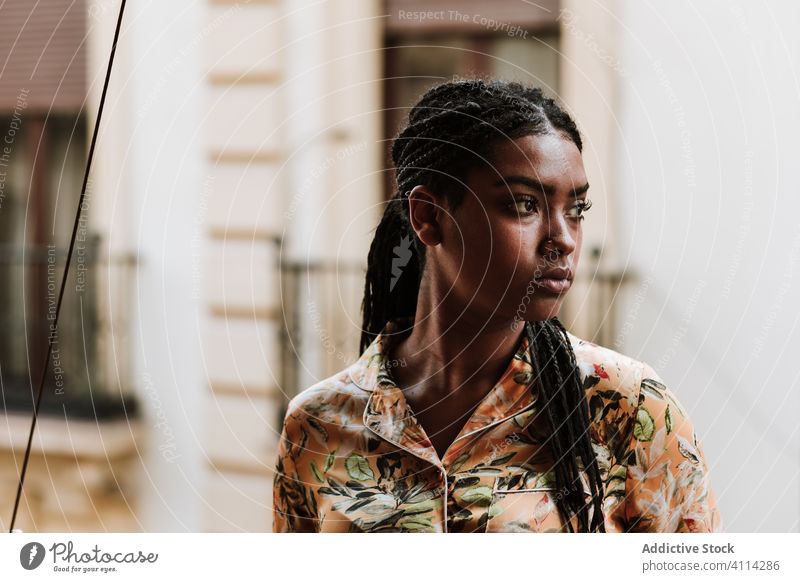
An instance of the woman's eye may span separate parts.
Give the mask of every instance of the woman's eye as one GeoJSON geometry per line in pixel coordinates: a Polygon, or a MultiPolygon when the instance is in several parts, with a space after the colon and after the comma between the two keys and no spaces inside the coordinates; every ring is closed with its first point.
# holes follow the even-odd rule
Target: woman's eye
{"type": "Polygon", "coordinates": [[[535,198],[526,197],[515,200],[510,206],[514,208],[518,214],[525,215],[531,214],[537,210],[537,203],[535,198]]]}
{"type": "MultiPolygon", "coordinates": [[[[538,211],[538,202],[536,198],[528,197],[523,197],[515,200],[509,206],[519,215],[525,216],[530,215],[538,211]]],[[[592,204],[591,200],[584,200],[577,203],[568,210],[568,217],[580,220],[586,218],[582,215],[590,208],[592,204]]]]}
{"type": "Polygon", "coordinates": [[[581,220],[585,219],[584,213],[590,208],[592,204],[590,200],[586,200],[578,203],[573,207],[569,210],[571,211],[569,217],[574,218],[581,220]]]}

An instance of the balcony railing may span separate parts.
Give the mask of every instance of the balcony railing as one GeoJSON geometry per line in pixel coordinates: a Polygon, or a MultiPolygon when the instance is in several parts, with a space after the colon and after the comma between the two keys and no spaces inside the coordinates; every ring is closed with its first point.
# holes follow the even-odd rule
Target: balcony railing
{"type": "Polygon", "coordinates": [[[137,415],[137,405],[132,393],[129,351],[130,292],[135,263],[134,256],[109,257],[101,254],[99,236],[90,236],[76,242],[57,330],[52,329],[66,258],[66,247],[0,245],[0,348],[0,407],[8,411],[29,412],[33,410],[49,343],[53,344],[40,410],[40,414],[52,414],[69,418],[109,418],[137,415]]]}
{"type": "MultiPolygon", "coordinates": [[[[358,358],[361,322],[360,310],[365,276],[365,266],[357,261],[329,260],[313,261],[295,261],[279,258],[277,265],[280,279],[281,309],[283,320],[280,325],[281,365],[281,391],[289,398],[320,380],[346,368],[358,358]]],[[[279,239],[275,239],[279,257],[282,257],[279,239]]]]}

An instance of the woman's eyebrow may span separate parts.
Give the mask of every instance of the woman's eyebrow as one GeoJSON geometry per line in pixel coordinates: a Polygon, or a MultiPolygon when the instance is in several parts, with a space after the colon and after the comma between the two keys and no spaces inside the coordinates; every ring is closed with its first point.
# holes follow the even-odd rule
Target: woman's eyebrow
{"type": "MultiPolygon", "coordinates": [[[[542,192],[546,195],[550,196],[554,194],[556,189],[554,185],[542,183],[541,181],[525,176],[514,175],[503,177],[493,184],[496,186],[503,186],[507,187],[512,184],[519,184],[542,192]]],[[[577,196],[586,192],[589,188],[589,184],[587,183],[582,186],[572,189],[573,196],[577,196]]]]}

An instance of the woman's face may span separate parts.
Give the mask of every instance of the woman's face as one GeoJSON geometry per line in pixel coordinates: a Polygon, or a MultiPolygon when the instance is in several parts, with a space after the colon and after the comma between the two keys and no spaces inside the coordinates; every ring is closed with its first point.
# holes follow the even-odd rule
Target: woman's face
{"type": "Polygon", "coordinates": [[[462,204],[453,213],[441,212],[441,244],[427,249],[435,254],[434,260],[449,296],[445,301],[462,303],[464,309],[486,321],[507,321],[544,320],[557,315],[577,268],[582,242],[582,212],[586,202],[587,181],[580,152],[572,141],[557,132],[500,142],[493,150],[493,165],[470,171],[466,178],[467,191],[462,204]]]}

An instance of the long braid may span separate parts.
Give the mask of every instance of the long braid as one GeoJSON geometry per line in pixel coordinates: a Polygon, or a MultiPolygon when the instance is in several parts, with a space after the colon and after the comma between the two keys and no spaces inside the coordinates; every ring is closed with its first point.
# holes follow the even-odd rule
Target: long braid
{"type": "MultiPolygon", "coordinates": [[[[534,376],[539,383],[540,394],[544,399],[543,407],[547,414],[548,421],[553,432],[547,440],[555,460],[554,469],[558,493],[555,497],[557,507],[567,525],[569,531],[573,531],[570,519],[570,514],[567,497],[561,495],[561,491],[568,490],[570,480],[567,469],[566,456],[563,444],[560,416],[558,409],[557,396],[557,391],[548,389],[552,384],[546,371],[549,366],[541,363],[542,356],[539,349],[535,347],[530,350],[535,372],[534,376]]],[[[532,346],[537,345],[535,338],[539,335],[534,330],[534,324],[529,323],[526,327],[532,346]]]]}
{"type": "Polygon", "coordinates": [[[583,460],[592,491],[592,502],[594,506],[592,532],[597,527],[604,527],[602,520],[603,482],[596,456],[589,437],[589,409],[584,389],[580,381],[576,359],[566,330],[563,325],[556,317],[550,320],[560,334],[569,359],[568,365],[574,389],[565,391],[572,397],[570,407],[575,412],[577,423],[582,426],[581,435],[578,441],[578,453],[583,460]]]}
{"type": "Polygon", "coordinates": [[[530,343],[535,375],[553,433],[549,441],[554,456],[557,490],[556,503],[571,532],[572,526],[569,517],[577,513],[581,531],[605,531],[602,515],[603,484],[589,435],[589,417],[584,390],[581,384],[574,353],[564,327],[556,317],[542,322],[527,322],[526,328],[530,343]],[[591,524],[588,519],[588,505],[584,500],[578,456],[586,470],[590,488],[591,502],[594,507],[591,524]],[[542,360],[547,357],[552,359],[542,365],[542,360]]]}
{"type": "MultiPolygon", "coordinates": [[[[362,307],[363,317],[360,351],[364,351],[390,320],[415,315],[420,283],[425,267],[425,248],[411,227],[406,194],[418,184],[444,195],[451,210],[455,210],[463,200],[465,192],[463,181],[469,168],[490,163],[493,143],[500,139],[510,140],[525,136],[557,132],[563,134],[582,150],[581,137],[574,121],[554,100],[544,96],[541,89],[503,81],[464,80],[441,84],[429,90],[409,112],[408,123],[393,141],[391,150],[397,188],[387,205],[370,247],[362,307]],[[402,262],[401,275],[392,272],[396,259],[402,262]],[[412,254],[406,263],[404,255],[412,254]]],[[[570,516],[578,515],[580,531],[605,531],[601,509],[603,494],[602,481],[589,437],[589,413],[574,354],[564,327],[556,318],[541,322],[527,322],[526,329],[530,342],[536,384],[542,395],[552,434],[550,438],[557,488],[566,495],[556,495],[556,504],[569,530],[573,530],[570,516]],[[583,489],[579,459],[588,477],[594,509],[590,525],[583,489]]]]}
{"type": "MultiPolygon", "coordinates": [[[[576,451],[578,445],[573,428],[572,416],[573,412],[569,405],[567,395],[570,391],[566,386],[560,368],[563,361],[559,358],[560,354],[553,342],[553,336],[555,332],[551,325],[543,325],[541,337],[545,339],[546,353],[552,355],[553,364],[547,367],[554,381],[549,383],[549,387],[558,397],[558,408],[558,417],[562,420],[559,425],[553,427],[556,434],[563,433],[562,443],[560,447],[563,456],[558,457],[556,463],[564,466],[568,480],[566,484],[567,488],[566,498],[570,504],[583,504],[582,487],[579,478],[579,471],[576,462],[564,462],[566,459],[576,461],[576,451]]],[[[581,520],[581,529],[585,530],[588,524],[583,511],[578,515],[581,520]]]]}

